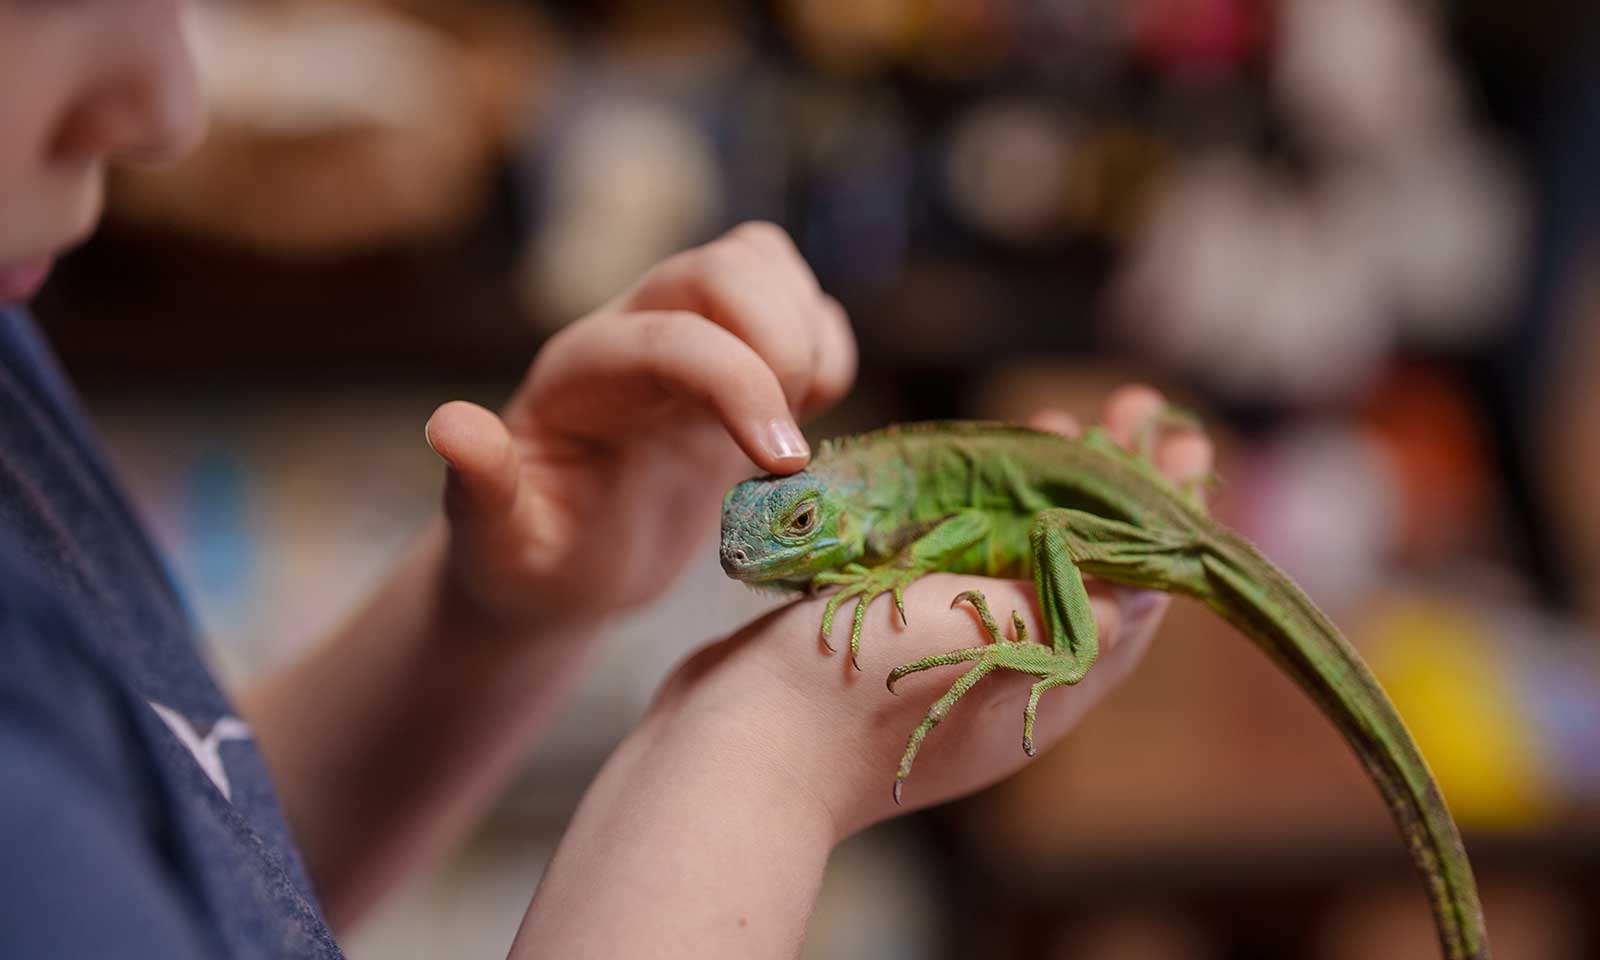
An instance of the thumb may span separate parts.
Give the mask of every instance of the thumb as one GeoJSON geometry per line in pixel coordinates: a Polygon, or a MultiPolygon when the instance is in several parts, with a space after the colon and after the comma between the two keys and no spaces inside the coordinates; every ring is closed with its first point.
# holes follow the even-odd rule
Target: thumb
{"type": "Polygon", "coordinates": [[[483,407],[464,401],[452,401],[441,406],[432,415],[425,426],[425,437],[430,446],[449,468],[445,494],[445,508],[453,521],[497,518],[511,511],[518,492],[519,470],[516,452],[510,433],[499,417],[483,407]]]}

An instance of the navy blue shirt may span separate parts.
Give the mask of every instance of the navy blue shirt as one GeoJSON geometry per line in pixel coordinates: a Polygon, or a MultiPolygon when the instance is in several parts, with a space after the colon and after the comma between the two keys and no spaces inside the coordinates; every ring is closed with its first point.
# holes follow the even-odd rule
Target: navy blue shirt
{"type": "Polygon", "coordinates": [[[114,479],[67,385],[29,319],[20,312],[0,310],[0,957],[239,958],[336,958],[342,956],[323,919],[250,732],[213,680],[199,655],[193,624],[162,563],[114,479]]]}

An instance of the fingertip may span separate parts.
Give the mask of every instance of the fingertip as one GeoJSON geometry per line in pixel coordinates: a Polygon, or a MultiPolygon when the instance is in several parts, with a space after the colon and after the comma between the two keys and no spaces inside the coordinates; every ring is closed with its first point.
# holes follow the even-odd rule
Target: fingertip
{"type": "Polygon", "coordinates": [[[440,405],[429,418],[424,427],[424,437],[430,448],[449,466],[456,467],[463,446],[470,445],[482,431],[482,417],[493,418],[493,414],[475,404],[460,400],[453,400],[440,405]]]}
{"type": "Polygon", "coordinates": [[[1203,478],[1211,473],[1214,465],[1214,448],[1209,438],[1199,431],[1184,431],[1165,439],[1156,451],[1155,459],[1158,469],[1169,478],[1180,482],[1203,478]]]}
{"type": "Polygon", "coordinates": [[[1077,437],[1081,432],[1081,425],[1076,417],[1061,408],[1047,407],[1036,412],[1028,418],[1028,425],[1035,429],[1059,434],[1070,437],[1077,437]]]}
{"type": "Polygon", "coordinates": [[[1167,400],[1161,392],[1146,384],[1127,384],[1116,389],[1107,398],[1102,410],[1102,421],[1106,429],[1120,445],[1129,446],[1136,440],[1138,431],[1168,406],[1167,400]]]}
{"type": "Polygon", "coordinates": [[[425,426],[425,438],[431,448],[451,469],[451,486],[459,486],[472,500],[482,504],[499,504],[514,496],[516,477],[516,458],[510,435],[504,424],[496,414],[476,404],[459,400],[442,404],[430,417],[425,426]]]}
{"type": "Polygon", "coordinates": [[[810,459],[809,445],[792,419],[782,417],[767,420],[760,430],[760,451],[764,456],[754,458],[760,466],[775,474],[786,474],[796,472],[804,468],[810,459]]]}

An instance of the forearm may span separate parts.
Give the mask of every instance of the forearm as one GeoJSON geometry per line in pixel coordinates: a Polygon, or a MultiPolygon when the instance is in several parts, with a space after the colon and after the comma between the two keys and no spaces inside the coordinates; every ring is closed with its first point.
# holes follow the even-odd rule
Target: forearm
{"type": "Polygon", "coordinates": [[[773,745],[784,732],[779,721],[794,712],[775,703],[769,717],[720,704],[715,690],[698,690],[693,705],[659,704],[613,755],[585,796],[543,879],[510,955],[515,958],[543,956],[596,957],[792,958],[798,955],[836,830],[827,806],[793,761],[799,753],[773,745]]]}
{"type": "Polygon", "coordinates": [[[241,698],[332,923],[345,928],[397,881],[459,840],[498,794],[573,682],[593,629],[551,621],[525,632],[475,619],[454,601],[442,574],[446,535],[442,523],[426,533],[389,579],[345,626],[305,657],[255,684],[241,698]]]}

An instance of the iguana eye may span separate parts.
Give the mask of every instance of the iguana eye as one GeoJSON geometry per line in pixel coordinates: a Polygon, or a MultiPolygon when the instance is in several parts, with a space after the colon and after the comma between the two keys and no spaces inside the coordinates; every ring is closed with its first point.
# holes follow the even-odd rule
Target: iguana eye
{"type": "Polygon", "coordinates": [[[817,514],[815,501],[808,501],[797,509],[788,522],[788,532],[792,534],[804,534],[810,532],[815,523],[817,514]]]}

